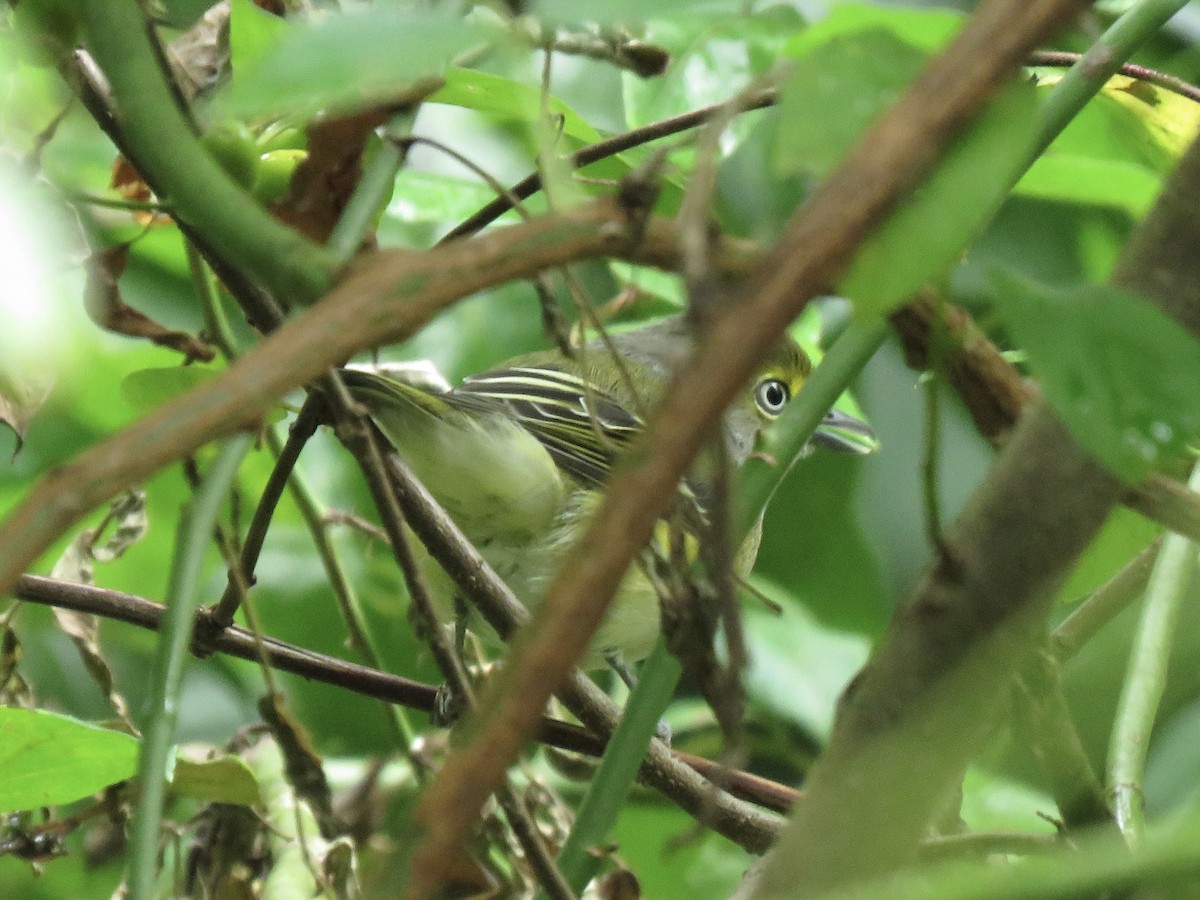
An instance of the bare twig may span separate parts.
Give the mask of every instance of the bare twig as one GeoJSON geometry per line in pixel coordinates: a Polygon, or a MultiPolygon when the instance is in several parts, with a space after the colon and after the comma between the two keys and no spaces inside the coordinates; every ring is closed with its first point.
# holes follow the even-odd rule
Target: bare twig
{"type": "MultiPolygon", "coordinates": [[[[220,633],[213,644],[213,651],[258,663],[264,656],[274,668],[365,696],[386,701],[427,713],[433,711],[438,688],[366,667],[264,636],[260,639],[265,653],[258,652],[258,638],[246,628],[231,626],[220,633]]],[[[165,607],[144,598],[112,590],[26,574],[17,581],[13,594],[24,601],[77,611],[119,621],[152,631],[159,627],[165,607]]],[[[741,799],[783,813],[795,801],[796,790],[745,772],[731,771],[708,759],[677,751],[672,755],[701,776],[712,778],[720,770],[729,790],[741,799]]],[[[564,750],[598,756],[604,751],[604,740],[591,731],[556,719],[546,718],[536,738],[541,742],[564,750]]],[[[569,700],[570,706],[585,721],[600,722],[609,731],[620,711],[592,684],[590,696],[569,700]]],[[[647,784],[654,785],[672,795],[663,785],[666,779],[652,770],[665,767],[653,760],[647,763],[642,778],[647,784]]],[[[675,780],[686,784],[686,777],[675,780]]]]}

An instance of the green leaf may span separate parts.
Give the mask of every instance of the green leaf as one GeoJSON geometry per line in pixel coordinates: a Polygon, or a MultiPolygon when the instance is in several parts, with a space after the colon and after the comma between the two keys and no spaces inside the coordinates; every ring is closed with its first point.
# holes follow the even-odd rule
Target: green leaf
{"type": "MultiPolygon", "coordinates": [[[[387,207],[385,215],[401,222],[456,222],[466,218],[495,198],[495,192],[484,183],[442,174],[404,168],[398,173],[393,193],[387,207]]],[[[508,213],[508,218],[514,218],[516,213],[508,213]]]]}
{"type": "Polygon", "coordinates": [[[711,6],[711,0],[661,0],[648,4],[642,0],[594,0],[586,4],[580,4],[574,0],[536,0],[532,5],[532,12],[544,21],[557,24],[571,23],[607,24],[616,22],[628,24],[642,22],[651,17],[655,18],[688,11],[693,7],[711,6]]]}
{"type": "Polygon", "coordinates": [[[962,789],[961,817],[971,830],[981,832],[1010,830],[1052,835],[1055,831],[1053,822],[1038,814],[1054,809],[1054,800],[1046,794],[1020,782],[974,766],[965,773],[962,789]]]}
{"type": "Polygon", "coordinates": [[[873,121],[898,98],[924,65],[926,54],[885,30],[873,28],[851,34],[841,34],[824,41],[798,60],[781,92],[773,167],[778,176],[824,175],[841,159],[873,121]]]}
{"type": "Polygon", "coordinates": [[[1149,209],[1162,187],[1162,179],[1154,171],[1136,163],[1073,154],[1049,152],[1040,157],[1018,182],[1012,193],[1017,195],[1068,203],[1110,208],[1126,212],[1132,219],[1140,219],[1149,209]]]}
{"type": "Polygon", "coordinates": [[[1038,285],[995,267],[991,273],[1000,312],[1016,343],[1027,352],[1031,369],[1038,376],[1045,397],[1076,438],[1093,455],[1116,474],[1133,483],[1167,459],[1181,453],[1200,430],[1200,344],[1179,325],[1155,307],[1119,289],[1099,286],[1060,290],[1038,285]]]}
{"type": "MultiPolygon", "coordinates": [[[[791,7],[771,6],[745,15],[697,14],[653,21],[646,26],[645,40],[669,51],[672,60],[662,76],[646,79],[629,72],[621,74],[627,126],[634,128],[703,106],[726,101],[751,84],[751,80],[776,66],[789,38],[804,27],[804,19],[791,7]]],[[[729,125],[735,134],[748,130],[755,120],[754,116],[739,116],[729,125]]]]}
{"type": "Polygon", "coordinates": [[[1005,87],[982,115],[950,148],[925,182],[914,191],[863,244],[838,288],[854,302],[857,313],[884,315],[924,283],[942,276],[956,261],[963,250],[993,216],[1025,164],[1036,131],[1038,109],[1033,86],[1020,80],[1005,87]]]}
{"type": "Polygon", "coordinates": [[[816,47],[840,35],[852,35],[870,29],[887,31],[895,37],[928,53],[938,50],[948,42],[965,22],[965,16],[959,12],[943,9],[913,9],[848,2],[833,5],[828,15],[817,24],[792,38],[785,49],[785,55],[795,58],[801,57],[816,47]]]}
{"type": "Polygon", "coordinates": [[[782,612],[777,615],[757,605],[745,607],[742,614],[752,653],[746,680],[746,691],[759,703],[783,718],[799,725],[808,733],[824,738],[830,734],[837,701],[847,684],[867,660],[870,644],[863,636],[826,629],[802,605],[757,578],[753,582],[769,596],[781,601],[782,612]]]}
{"type": "MultiPolygon", "coordinates": [[[[471,70],[452,68],[446,72],[444,86],[432,95],[428,101],[470,109],[503,122],[514,122],[528,126],[528,149],[532,155],[542,155],[536,129],[542,115],[542,96],[538,87],[493,74],[471,70]]],[[[561,156],[602,139],[602,135],[572,108],[556,97],[549,96],[545,109],[560,122],[561,139],[555,149],[561,156]]],[[[642,154],[635,151],[616,154],[581,168],[580,174],[596,180],[617,181],[637,165],[642,154]]],[[[577,190],[599,194],[609,191],[606,187],[585,185],[570,178],[565,165],[556,165],[548,171],[558,190],[569,194],[577,190]]],[[[681,181],[677,174],[669,173],[663,178],[663,190],[656,208],[663,214],[672,215],[682,192],[681,181]]]]}
{"type": "Polygon", "coordinates": [[[267,115],[309,115],[326,110],[342,113],[402,99],[425,79],[438,77],[459,53],[484,43],[493,33],[487,28],[455,17],[384,9],[374,9],[292,26],[277,43],[241,71],[237,79],[214,100],[220,114],[244,118],[267,115]]]}
{"type": "Polygon", "coordinates": [[[284,19],[263,10],[251,0],[232,0],[229,27],[230,61],[234,80],[239,80],[241,72],[249,70],[264,57],[269,55],[284,39],[291,27],[284,19]]]}
{"type": "Polygon", "coordinates": [[[249,807],[261,805],[261,797],[258,781],[247,763],[239,757],[224,755],[211,759],[188,759],[182,750],[173,769],[171,789],[173,793],[205,802],[235,804],[249,807]]]}
{"type": "Polygon", "coordinates": [[[45,711],[0,707],[0,811],[15,811],[68,803],[84,798],[136,774],[138,742],[130,735],[98,727],[76,719],[45,711]]]}
{"type": "MultiPolygon", "coordinates": [[[[1080,155],[1136,163],[1162,175],[1169,172],[1200,129],[1200,105],[1188,98],[1144,81],[1118,75],[1109,79],[1096,97],[1077,115],[1052,144],[1050,152],[1070,152],[1080,155]]],[[[1061,71],[1035,70],[1039,72],[1038,86],[1040,93],[1051,90],[1062,78],[1061,71]]]]}
{"type": "MultiPolygon", "coordinates": [[[[541,115],[542,105],[540,88],[497,75],[474,70],[451,68],[444,73],[444,86],[428,98],[428,102],[445,104],[475,110],[501,120],[535,124],[541,115]]],[[[600,138],[599,132],[563,101],[551,96],[548,101],[547,112],[562,119],[562,133],[583,143],[592,143],[600,138]]]]}
{"type": "Polygon", "coordinates": [[[122,380],[120,390],[124,399],[141,412],[148,411],[212,379],[218,374],[218,370],[195,365],[143,369],[131,373],[122,380]]]}
{"type": "Polygon", "coordinates": [[[1161,534],[1161,526],[1127,507],[1117,506],[1100,531],[1080,557],[1065,584],[1059,589],[1058,598],[1060,602],[1073,604],[1097,590],[1114,576],[1138,553],[1161,534]]]}
{"type": "MultiPolygon", "coordinates": [[[[934,171],[863,244],[838,290],[853,301],[859,313],[884,314],[925,282],[941,276],[992,216],[1025,163],[1037,123],[1037,96],[1031,84],[1019,80],[1004,88],[975,123],[951,145],[934,171]]],[[[805,51],[783,89],[773,162],[777,176],[821,176],[827,173],[906,87],[924,65],[924,52],[873,23],[859,32],[840,27],[820,42],[814,42],[815,29],[794,47],[805,51]]]]}

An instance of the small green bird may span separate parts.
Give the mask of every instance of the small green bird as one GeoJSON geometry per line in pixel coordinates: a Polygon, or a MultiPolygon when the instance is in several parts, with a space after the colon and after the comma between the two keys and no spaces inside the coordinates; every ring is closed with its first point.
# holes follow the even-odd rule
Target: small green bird
{"type": "MultiPolygon", "coordinates": [[[[554,350],[527,354],[467,379],[456,388],[409,376],[405,380],[353,367],[343,373],[350,393],[366,407],[387,439],[519,599],[532,610],[541,602],[558,565],[588,522],[617,457],[644,427],[643,413],[658,401],[672,374],[686,358],[691,344],[686,323],[679,315],[610,338],[620,362],[600,340],[590,341],[569,358],[554,350]]],[[[810,358],[794,340],[784,339],[744,394],[725,415],[724,432],[730,461],[739,467],[751,453],[759,433],[774,421],[811,372],[810,358]]],[[[580,667],[591,670],[616,659],[631,663],[649,656],[660,630],[659,598],[646,576],[637,565],[630,568],[580,667]]],[[[843,451],[868,452],[875,446],[870,428],[856,418],[832,410],[813,437],[813,445],[843,451]]],[[[448,622],[453,618],[454,587],[437,566],[429,567],[439,614],[448,622]]],[[[745,576],[757,555],[760,529],[756,529],[736,555],[738,575],[745,576]]],[[[704,479],[692,475],[684,485],[703,509],[704,479]]]]}

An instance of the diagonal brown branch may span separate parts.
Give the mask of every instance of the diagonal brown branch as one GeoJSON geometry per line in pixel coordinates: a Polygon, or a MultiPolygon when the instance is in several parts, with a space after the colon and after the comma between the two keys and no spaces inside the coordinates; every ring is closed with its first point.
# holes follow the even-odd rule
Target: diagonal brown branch
{"type": "Polygon", "coordinates": [[[645,437],[637,463],[617,474],[592,525],[553,584],[540,621],[491,696],[473,742],[450,758],[427,794],[423,807],[427,836],[415,859],[411,897],[432,895],[485,799],[525,744],[547,700],[586,645],[634,554],[643,546],[683,472],[732,397],[791,320],[815,294],[833,284],[866,234],[934,161],[942,149],[1040,40],[1088,4],[1075,0],[996,0],[986,5],[801,209],[741,301],[715,320],[710,336],[670,389],[645,437]]]}

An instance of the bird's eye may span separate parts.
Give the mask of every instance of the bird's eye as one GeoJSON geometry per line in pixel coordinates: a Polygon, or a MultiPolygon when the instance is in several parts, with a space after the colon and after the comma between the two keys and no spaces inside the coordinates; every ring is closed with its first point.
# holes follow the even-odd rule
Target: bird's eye
{"type": "Polygon", "coordinates": [[[758,407],[763,414],[772,418],[780,414],[790,398],[790,389],[786,382],[773,378],[761,381],[757,386],[755,392],[755,400],[758,407]]]}

